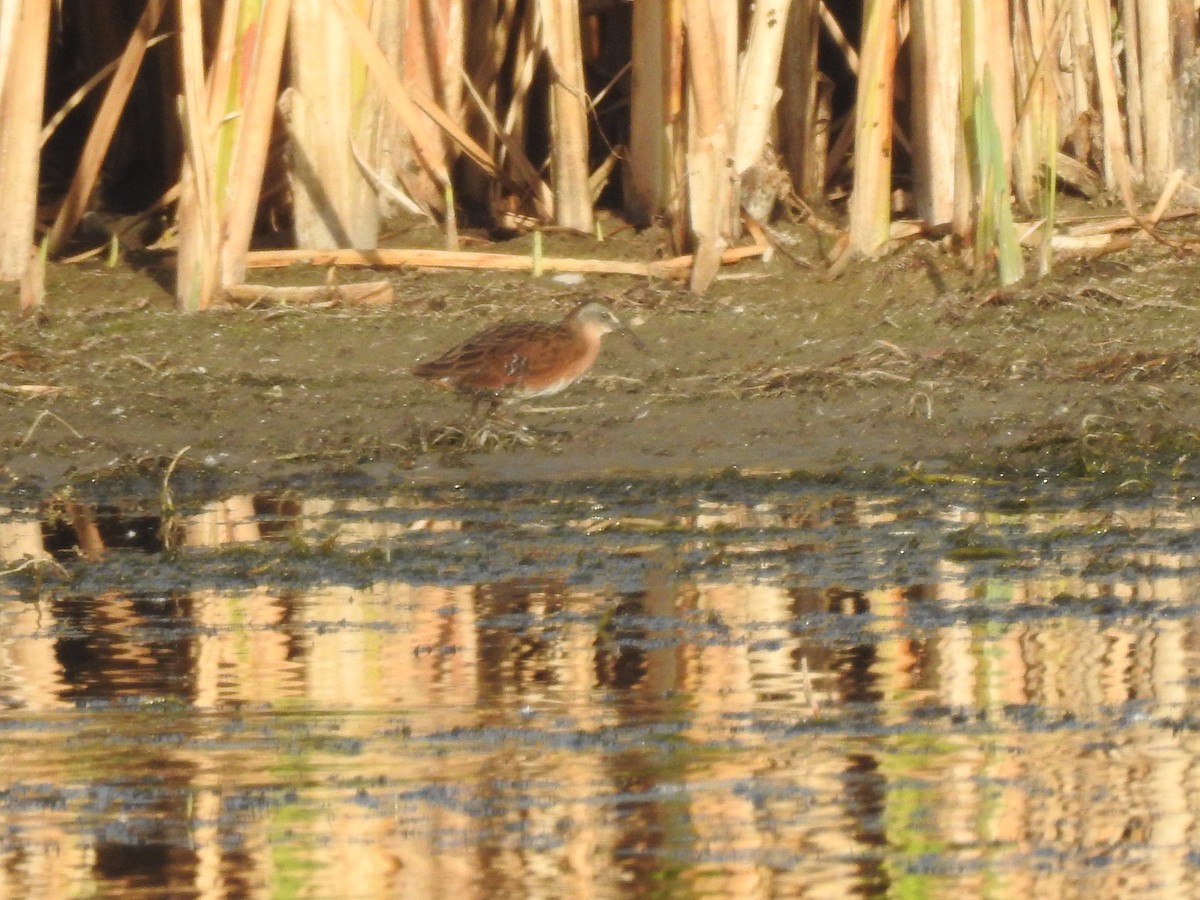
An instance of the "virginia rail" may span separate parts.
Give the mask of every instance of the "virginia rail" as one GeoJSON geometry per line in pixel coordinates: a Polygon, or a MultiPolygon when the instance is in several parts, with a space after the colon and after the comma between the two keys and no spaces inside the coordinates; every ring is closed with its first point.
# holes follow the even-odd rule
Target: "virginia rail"
{"type": "Polygon", "coordinates": [[[505,400],[546,396],[560,392],[582,377],[596,361],[604,334],[616,331],[626,334],[640,350],[645,348],[642,342],[615,315],[607,305],[597,301],[584,301],[557,323],[526,321],[502,323],[476,334],[438,358],[420,363],[412,370],[414,375],[472,397],[472,416],[484,399],[490,403],[487,416],[491,416],[505,400]]]}

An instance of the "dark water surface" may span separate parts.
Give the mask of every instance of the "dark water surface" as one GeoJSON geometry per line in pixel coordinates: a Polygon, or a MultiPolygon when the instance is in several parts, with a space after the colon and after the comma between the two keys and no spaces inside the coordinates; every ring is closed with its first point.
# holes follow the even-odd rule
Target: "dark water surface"
{"type": "Polygon", "coordinates": [[[1189,484],[1130,494],[1110,486],[913,485],[865,494],[785,479],[413,489],[366,497],[238,496],[160,518],[62,500],[0,516],[0,803],[0,896],[610,897],[1083,896],[1200,896],[1200,502],[1189,484]]]}

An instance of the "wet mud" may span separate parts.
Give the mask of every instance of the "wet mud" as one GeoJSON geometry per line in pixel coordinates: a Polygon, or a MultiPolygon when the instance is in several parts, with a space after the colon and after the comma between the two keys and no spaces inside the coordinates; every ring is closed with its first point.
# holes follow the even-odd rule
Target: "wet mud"
{"type": "MultiPolygon", "coordinates": [[[[854,477],[866,472],[1117,474],[1136,478],[1191,467],[1199,431],[1196,263],[1150,247],[1083,264],[1064,263],[1043,283],[1001,291],[977,282],[939,245],[919,244],[832,281],[796,263],[817,249],[796,229],[787,256],[730,267],[703,299],[669,283],[613,277],[571,285],[514,274],[339,271],[337,279],[390,277],[399,300],[386,308],[269,308],[177,316],[153,268],[51,267],[45,315],[12,323],[0,343],[0,488],[41,493],[163,473],[173,459],[180,486],[194,478],[198,491],[256,489],[272,479],[336,478],[392,483],[413,479],[513,481],[611,475],[683,475],[727,469],[854,477]],[[505,409],[521,429],[468,418],[469,402],[411,377],[410,368],[494,321],[516,318],[555,319],[584,297],[606,299],[649,346],[644,354],[612,334],[590,376],[562,394],[505,409]]],[[[576,246],[560,235],[554,253],[652,254],[654,234],[576,246]]],[[[324,272],[299,269],[262,274],[263,281],[315,284],[324,272]]]]}

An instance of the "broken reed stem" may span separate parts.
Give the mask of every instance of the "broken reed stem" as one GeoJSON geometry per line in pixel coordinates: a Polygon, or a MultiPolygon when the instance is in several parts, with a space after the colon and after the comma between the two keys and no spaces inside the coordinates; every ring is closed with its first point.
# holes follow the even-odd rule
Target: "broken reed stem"
{"type": "Polygon", "coordinates": [[[850,251],[868,257],[876,255],[888,240],[891,212],[892,112],[895,82],[895,63],[897,50],[898,0],[871,0],[867,8],[862,45],[856,105],[854,183],[849,212],[850,251]]]}
{"type": "Polygon", "coordinates": [[[947,139],[951,135],[960,136],[959,109],[962,69],[960,64],[961,44],[960,3],[956,0],[911,0],[912,113],[913,179],[917,214],[933,227],[951,222],[954,216],[957,181],[955,162],[964,147],[962,139],[947,139]]]}
{"type": "Polygon", "coordinates": [[[45,239],[39,245],[35,245],[31,248],[29,261],[21,278],[19,304],[22,315],[27,315],[39,308],[43,305],[45,297],[45,275],[48,245],[45,239]]]}
{"type": "MultiPolygon", "coordinates": [[[[351,249],[327,250],[273,250],[253,251],[248,254],[247,263],[250,269],[283,267],[299,263],[317,266],[399,266],[533,272],[535,261],[533,257],[499,253],[480,253],[426,249],[402,249],[378,248],[367,251],[351,249]]],[[[540,257],[540,265],[543,272],[568,272],[630,275],[645,277],[687,278],[695,264],[695,258],[691,253],[667,259],[648,262],[550,257],[540,257]]],[[[755,244],[727,249],[721,255],[719,263],[726,264],[763,255],[768,249],[767,245],[755,244]]]]}
{"type": "Polygon", "coordinates": [[[21,11],[21,3],[0,3],[0,97],[4,95],[5,86],[9,83],[10,63],[18,21],[21,11]]]}
{"type": "MultiPolygon", "coordinates": [[[[112,75],[125,58],[123,54],[102,67],[68,97],[42,127],[40,141],[43,148],[65,119],[87,99],[97,87],[112,75]]],[[[146,51],[174,36],[168,32],[157,35],[145,43],[146,51]]]]}
{"type": "Polygon", "coordinates": [[[41,410],[35,418],[30,427],[22,438],[16,445],[19,447],[23,446],[29,442],[44,419],[51,418],[57,421],[65,427],[78,439],[83,439],[83,435],[79,432],[64,419],[56,414],[48,410],[41,410]]]}
{"type": "Polygon", "coordinates": [[[30,262],[30,247],[34,240],[40,165],[40,131],[43,114],[44,90],[51,6],[48,0],[27,0],[16,2],[9,1],[0,8],[0,34],[6,38],[10,32],[0,102],[0,207],[3,212],[3,225],[0,229],[0,280],[15,280],[21,278],[30,262]]]}
{"type": "MultiPolygon", "coordinates": [[[[294,233],[298,246],[371,248],[377,244],[379,228],[379,202],[367,177],[356,163],[351,146],[360,147],[370,166],[374,166],[377,153],[375,105],[361,57],[347,36],[345,24],[325,0],[294,0],[295,14],[290,22],[291,90],[288,95],[288,124],[292,161],[290,174],[294,197],[294,233]]],[[[446,166],[442,148],[430,142],[441,166],[446,166]]],[[[360,0],[355,0],[355,9],[366,7],[360,0]]]]}
{"type": "MultiPolygon", "coordinates": [[[[1173,89],[1170,16],[1168,5],[1164,0],[1136,0],[1138,32],[1136,38],[1140,57],[1141,84],[1140,89],[1142,117],[1137,122],[1131,119],[1129,126],[1140,130],[1144,146],[1144,176],[1149,187],[1161,188],[1173,167],[1171,123],[1173,89]]],[[[1126,34],[1126,42],[1134,40],[1135,36],[1126,34]]]]}
{"type": "MultiPolygon", "coordinates": [[[[356,0],[360,9],[370,5],[369,23],[392,65],[400,75],[410,96],[419,94],[441,102],[450,118],[462,121],[461,65],[464,51],[461,24],[464,4],[433,0],[365,4],[356,0]],[[397,9],[392,16],[379,16],[380,9],[397,9]]],[[[450,247],[455,239],[452,207],[446,205],[447,186],[437,183],[428,170],[411,164],[423,154],[437,154],[436,165],[451,171],[454,157],[453,145],[447,141],[438,125],[426,116],[418,114],[402,129],[396,129],[386,122],[384,134],[379,134],[385,161],[389,154],[388,142],[394,145],[390,167],[408,186],[409,192],[425,207],[445,220],[445,243],[450,247]]],[[[483,181],[483,174],[473,166],[467,171],[477,185],[483,181]]],[[[488,55],[487,47],[476,47],[478,53],[488,55]]],[[[494,4],[484,1],[484,8],[494,4]]]]}
{"type": "MultiPolygon", "coordinates": [[[[428,116],[461,148],[465,155],[489,175],[497,176],[496,165],[490,154],[475,142],[458,123],[452,120],[434,100],[415,93],[410,95],[400,78],[389,63],[363,19],[349,7],[348,0],[323,0],[336,9],[346,28],[347,36],[357,52],[361,54],[370,74],[401,121],[411,131],[420,129],[413,122],[418,110],[428,116]]],[[[428,166],[438,183],[444,185],[449,179],[449,173],[435,148],[427,147],[419,155],[423,165],[428,166]]]]}
{"type": "Polygon", "coordinates": [[[982,79],[984,67],[991,70],[991,107],[996,126],[1003,166],[1003,176],[1006,188],[1012,178],[1013,148],[1016,132],[1016,100],[1013,40],[1009,7],[1013,0],[987,0],[975,6],[977,29],[977,40],[975,78],[982,79]]]}
{"type": "Polygon", "coordinates": [[[623,182],[624,204],[634,223],[649,223],[665,203],[664,185],[669,175],[670,167],[668,155],[669,123],[666,113],[668,94],[667,70],[669,46],[664,40],[664,20],[669,0],[641,0],[632,7],[631,55],[634,73],[630,88],[630,128],[627,176],[623,182]]]}
{"type": "Polygon", "coordinates": [[[1124,0],[1120,4],[1121,25],[1125,38],[1123,42],[1126,133],[1133,179],[1138,182],[1145,182],[1145,152],[1142,92],[1141,51],[1139,44],[1140,27],[1136,0],[1124,0]]]}
{"type": "Polygon", "coordinates": [[[828,85],[828,79],[822,79],[817,64],[819,32],[818,0],[793,0],[789,14],[786,35],[786,52],[781,54],[779,80],[783,93],[777,107],[780,154],[796,193],[810,203],[819,198],[824,186],[824,150],[827,145],[827,119],[822,133],[820,126],[822,85],[828,85]]]}
{"type": "Polygon", "coordinates": [[[194,0],[181,0],[180,38],[184,93],[182,105],[187,152],[181,186],[179,218],[180,228],[176,294],[180,309],[192,311],[208,308],[223,282],[241,279],[260,198],[291,1],[278,0],[256,7],[248,3],[229,2],[224,9],[213,65],[206,76],[203,65],[201,10],[194,0]]]}
{"type": "Polygon", "coordinates": [[[242,31],[239,37],[239,59],[249,60],[249,70],[244,73],[234,102],[241,112],[233,124],[236,129],[236,138],[225,184],[217,186],[223,193],[222,211],[220,280],[222,284],[240,281],[245,273],[245,256],[249,249],[259,204],[272,129],[291,4],[291,0],[272,0],[265,4],[261,18],[242,31]]]}
{"type": "Polygon", "coordinates": [[[176,280],[176,303],[180,311],[190,312],[206,309],[212,302],[218,282],[218,241],[219,215],[214,195],[213,172],[214,157],[213,134],[205,94],[205,74],[203,64],[201,0],[180,0],[179,44],[183,93],[179,103],[185,149],[178,214],[179,228],[176,280]]]}
{"type": "Polygon", "coordinates": [[[364,306],[385,305],[394,302],[394,290],[391,282],[386,281],[364,282],[313,286],[273,286],[250,284],[228,284],[223,287],[221,294],[223,300],[231,304],[248,307],[256,307],[266,305],[301,305],[312,306],[317,304],[364,306]]]}
{"type": "Polygon", "coordinates": [[[589,105],[584,78],[578,0],[538,0],[544,46],[551,75],[550,98],[551,166],[555,198],[556,224],[586,232],[593,229],[593,211],[588,179],[588,123],[589,105]]]}
{"type": "Polygon", "coordinates": [[[487,104],[467,73],[463,71],[462,78],[465,88],[483,122],[502,147],[504,152],[502,159],[510,164],[510,168],[500,170],[506,182],[510,177],[518,190],[531,198],[539,217],[548,222],[554,221],[554,199],[549,185],[544,181],[518,141],[497,121],[495,113],[487,104]]]}
{"type": "Polygon", "coordinates": [[[962,20],[962,73],[961,116],[962,126],[969,138],[966,142],[974,200],[974,228],[973,243],[974,269],[980,274],[995,257],[1002,285],[1014,283],[1023,276],[1023,260],[1013,221],[1009,192],[1009,169],[1004,153],[1004,140],[997,122],[991,68],[986,60],[987,38],[979,29],[980,14],[988,0],[964,0],[962,20]]]}
{"type": "Polygon", "coordinates": [[[741,175],[761,158],[767,141],[779,92],[777,85],[786,23],[791,0],[760,0],[754,6],[745,53],[742,58],[738,79],[735,114],[733,160],[735,175],[741,175]]]}
{"type": "Polygon", "coordinates": [[[528,4],[521,19],[516,21],[516,1],[510,0],[512,7],[509,17],[510,22],[517,21],[515,25],[510,25],[510,33],[515,34],[516,41],[513,55],[518,62],[514,65],[509,90],[511,98],[502,118],[502,131],[510,136],[517,143],[523,145],[527,136],[527,119],[525,114],[529,93],[532,88],[539,57],[535,12],[528,4]]]}
{"type": "Polygon", "coordinates": [[[121,56],[108,89],[94,119],[69,188],[50,231],[48,250],[53,255],[59,254],[82,218],[100,173],[100,169],[125,106],[146,50],[167,4],[167,0],[148,0],[142,14],[121,56]]]}
{"type": "MultiPolygon", "coordinates": [[[[1105,151],[1105,183],[1110,189],[1117,188],[1130,214],[1135,210],[1129,161],[1124,135],[1124,123],[1121,116],[1118,97],[1119,92],[1109,25],[1109,6],[1107,0],[1087,0],[1089,22],[1100,98],[1105,151]]],[[[1168,119],[1153,124],[1170,133],[1168,119]]]]}
{"type": "Polygon", "coordinates": [[[687,57],[694,119],[688,119],[692,134],[687,155],[687,181],[690,221],[695,249],[696,262],[691,274],[691,289],[702,294],[715,276],[725,247],[733,193],[726,162],[729,156],[730,134],[724,118],[729,107],[723,100],[727,88],[724,83],[723,36],[719,34],[712,4],[707,0],[684,0],[684,22],[688,44],[687,57]]]}

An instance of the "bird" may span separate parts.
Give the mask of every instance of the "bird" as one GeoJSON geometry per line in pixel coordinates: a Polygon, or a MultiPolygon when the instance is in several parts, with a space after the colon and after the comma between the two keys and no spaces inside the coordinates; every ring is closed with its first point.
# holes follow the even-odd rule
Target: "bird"
{"type": "Polygon", "coordinates": [[[591,368],[599,353],[603,336],[612,332],[624,333],[640,351],[645,349],[643,343],[602,301],[588,300],[576,305],[560,322],[523,321],[503,322],[474,335],[437,358],[419,363],[411,370],[414,375],[437,385],[472,397],[471,416],[475,415],[481,402],[486,400],[490,405],[485,417],[490,418],[504,401],[552,395],[564,390],[579,379],[591,368]]]}

